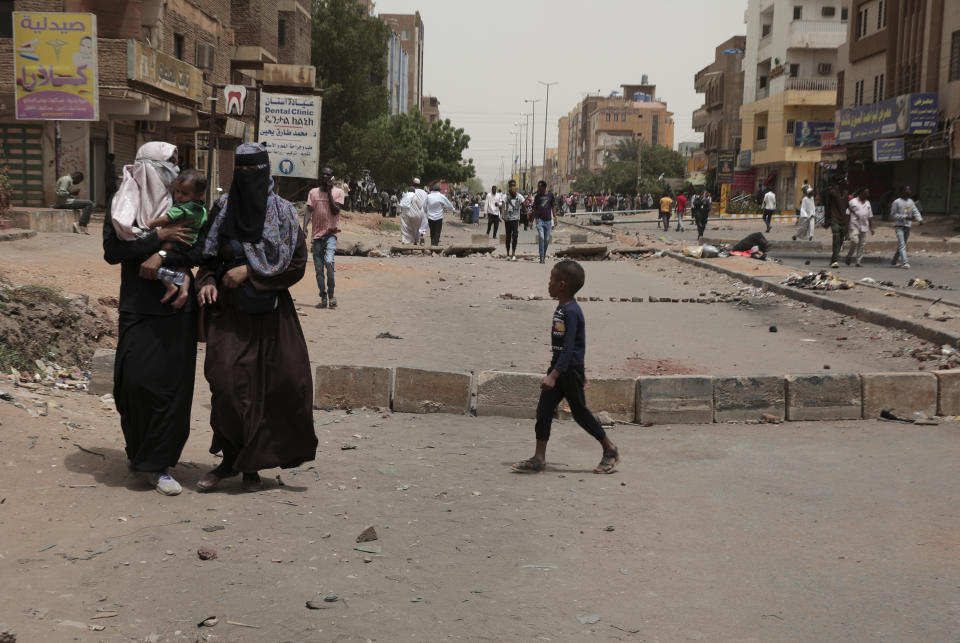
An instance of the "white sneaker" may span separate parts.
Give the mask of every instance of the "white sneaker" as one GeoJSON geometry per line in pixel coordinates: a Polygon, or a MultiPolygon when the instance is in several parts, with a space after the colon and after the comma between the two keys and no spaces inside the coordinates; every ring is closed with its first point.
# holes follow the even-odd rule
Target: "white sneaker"
{"type": "Polygon", "coordinates": [[[159,473],[149,472],[145,476],[150,483],[159,493],[170,496],[179,495],[182,491],[182,487],[173,477],[166,473],[161,474],[159,473]]]}
{"type": "Polygon", "coordinates": [[[902,268],[906,269],[910,269],[911,267],[909,263],[906,263],[902,265],[902,268]]]}

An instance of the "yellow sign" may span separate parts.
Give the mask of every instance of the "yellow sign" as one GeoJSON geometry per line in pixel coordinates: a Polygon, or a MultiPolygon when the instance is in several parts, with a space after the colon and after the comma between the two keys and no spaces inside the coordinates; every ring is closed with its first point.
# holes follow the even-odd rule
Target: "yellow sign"
{"type": "Polygon", "coordinates": [[[20,120],[99,120],[98,107],[97,50],[96,15],[87,13],[13,12],[13,45],[15,60],[15,117],[20,120]]]}
{"type": "Polygon", "coordinates": [[[725,183],[721,185],[721,203],[720,214],[727,214],[727,209],[729,205],[729,191],[730,185],[725,183]]]}
{"type": "Polygon", "coordinates": [[[158,51],[137,41],[128,40],[127,76],[129,80],[149,85],[166,92],[192,100],[199,103],[203,101],[203,77],[200,69],[158,51]]]}

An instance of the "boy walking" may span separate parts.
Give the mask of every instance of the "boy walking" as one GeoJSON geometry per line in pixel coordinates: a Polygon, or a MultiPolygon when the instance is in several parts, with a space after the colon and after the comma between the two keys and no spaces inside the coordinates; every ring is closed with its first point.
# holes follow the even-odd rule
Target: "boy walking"
{"type": "Polygon", "coordinates": [[[892,265],[897,266],[899,261],[904,269],[909,269],[910,265],[907,253],[907,244],[910,235],[912,222],[916,221],[919,225],[924,221],[912,197],[911,187],[907,186],[903,189],[901,197],[894,201],[891,207],[891,214],[894,220],[895,232],[897,236],[898,246],[892,261],[892,265]]]}
{"type": "Polygon", "coordinates": [[[582,311],[574,297],[584,284],[585,276],[582,266],[574,260],[563,260],[555,265],[551,271],[548,289],[550,296],[558,300],[558,306],[553,315],[552,332],[552,357],[548,373],[541,381],[541,393],[536,415],[536,444],[534,457],[511,465],[514,472],[531,473],[544,471],[546,463],[546,448],[550,435],[553,415],[561,400],[566,399],[576,422],[600,443],[603,453],[600,463],[592,472],[600,474],[613,473],[620,461],[620,455],[616,446],[610,441],[601,425],[587,407],[584,394],[585,378],[584,364],[585,352],[585,323],[582,311]]]}
{"type": "Polygon", "coordinates": [[[318,187],[313,189],[308,193],[307,210],[312,228],[312,251],[320,299],[316,307],[320,309],[337,308],[337,301],[334,295],[335,284],[334,265],[340,211],[344,204],[345,198],[344,190],[333,185],[334,174],[332,168],[326,167],[321,170],[318,187]]]}

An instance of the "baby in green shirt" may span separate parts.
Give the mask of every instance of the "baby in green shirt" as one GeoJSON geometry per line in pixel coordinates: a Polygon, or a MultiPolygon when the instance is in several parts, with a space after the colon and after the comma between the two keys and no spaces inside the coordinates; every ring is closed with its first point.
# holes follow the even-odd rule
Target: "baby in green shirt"
{"type": "MultiPolygon", "coordinates": [[[[190,169],[182,171],[172,185],[174,204],[166,213],[146,223],[148,230],[175,224],[185,225],[191,232],[185,244],[166,242],[161,245],[161,250],[185,249],[196,243],[199,232],[206,223],[207,212],[203,202],[207,183],[205,176],[197,170],[190,169]]],[[[189,294],[190,281],[184,272],[182,282],[179,286],[172,281],[164,281],[166,292],[162,302],[176,297],[174,305],[178,307],[183,305],[189,294]]]]}

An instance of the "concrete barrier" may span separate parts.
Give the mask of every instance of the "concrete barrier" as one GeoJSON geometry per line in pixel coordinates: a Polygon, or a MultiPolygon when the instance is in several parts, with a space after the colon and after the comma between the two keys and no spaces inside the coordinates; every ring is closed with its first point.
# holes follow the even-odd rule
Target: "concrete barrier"
{"type": "Polygon", "coordinates": [[[364,407],[390,409],[393,384],[393,368],[383,367],[340,365],[321,365],[316,367],[315,378],[315,389],[313,405],[315,409],[342,409],[364,407]]]}
{"type": "Polygon", "coordinates": [[[673,376],[652,376],[639,378],[637,406],[639,423],[651,422],[655,424],[687,424],[710,423],[714,422],[713,399],[713,378],[709,376],[692,376],[677,375],[673,376]]]}
{"type": "Polygon", "coordinates": [[[786,380],[786,419],[793,421],[820,420],[839,420],[860,419],[862,414],[862,394],[860,376],[856,374],[841,374],[830,374],[787,375],[786,380]]]}
{"type": "Polygon", "coordinates": [[[488,234],[482,234],[472,233],[471,236],[471,244],[476,245],[485,246],[489,244],[491,240],[488,234]]]}
{"type": "Polygon", "coordinates": [[[937,413],[938,384],[937,376],[932,373],[916,373],[898,372],[896,373],[866,373],[861,375],[863,396],[863,419],[871,419],[879,417],[881,411],[887,409],[900,416],[911,417],[914,412],[921,412],[930,417],[937,413]]]}
{"type": "Polygon", "coordinates": [[[396,369],[393,399],[393,410],[398,412],[417,413],[441,413],[464,414],[469,413],[472,383],[471,373],[439,371],[399,367],[396,369]]]}
{"type": "Polygon", "coordinates": [[[585,394],[588,408],[595,414],[605,411],[614,419],[629,422],[637,422],[637,378],[597,377],[588,379],[585,394]]]}
{"type": "Polygon", "coordinates": [[[570,244],[584,244],[588,242],[588,234],[584,233],[571,233],[570,238],[570,244]]]}
{"type": "Polygon", "coordinates": [[[49,233],[54,232],[72,232],[74,223],[79,220],[80,210],[58,209],[48,209],[38,208],[36,209],[16,209],[11,211],[9,215],[14,227],[27,229],[39,232],[49,233]]]}
{"type": "Polygon", "coordinates": [[[100,396],[104,395],[108,393],[112,394],[114,385],[114,369],[115,355],[116,351],[112,349],[97,349],[94,354],[91,367],[91,374],[87,389],[88,393],[100,396]]]}
{"type": "Polygon", "coordinates": [[[478,374],[476,388],[477,395],[476,404],[476,415],[481,416],[500,416],[525,419],[535,419],[540,390],[539,385],[543,375],[539,374],[493,371],[483,371],[478,374]]]}
{"type": "Polygon", "coordinates": [[[938,380],[938,398],[937,411],[938,415],[947,416],[960,415],[960,370],[947,370],[943,371],[937,371],[935,374],[938,380]]]}
{"type": "Polygon", "coordinates": [[[737,376],[721,377],[714,377],[713,400],[715,422],[758,420],[765,412],[781,418],[785,416],[786,405],[785,398],[785,382],[783,377],[775,376],[737,376]]]}

